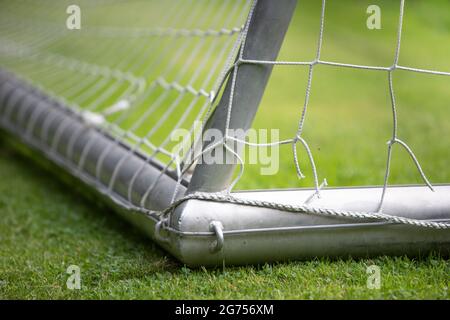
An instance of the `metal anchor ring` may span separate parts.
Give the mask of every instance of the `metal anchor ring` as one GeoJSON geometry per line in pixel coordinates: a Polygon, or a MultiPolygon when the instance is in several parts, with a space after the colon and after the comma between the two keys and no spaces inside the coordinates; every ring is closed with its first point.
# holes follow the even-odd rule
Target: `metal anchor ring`
{"type": "Polygon", "coordinates": [[[167,221],[164,219],[158,221],[155,226],[155,237],[159,240],[163,242],[169,242],[169,238],[161,235],[161,230],[163,226],[163,224],[167,221]]]}
{"type": "Polygon", "coordinates": [[[210,224],[210,231],[214,232],[216,236],[216,240],[211,243],[210,250],[213,253],[219,252],[223,247],[224,243],[223,226],[221,222],[219,221],[212,221],[210,224]]]}

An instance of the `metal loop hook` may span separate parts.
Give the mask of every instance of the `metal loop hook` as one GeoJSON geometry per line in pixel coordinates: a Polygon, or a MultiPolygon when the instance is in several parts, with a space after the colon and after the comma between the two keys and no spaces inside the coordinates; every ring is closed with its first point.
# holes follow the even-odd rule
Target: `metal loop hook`
{"type": "Polygon", "coordinates": [[[162,228],[164,223],[168,220],[164,219],[162,219],[157,222],[155,226],[155,232],[154,230],[155,237],[156,239],[162,242],[168,242],[170,241],[168,237],[165,237],[161,235],[161,228],[162,228]]]}
{"type": "Polygon", "coordinates": [[[212,221],[210,224],[210,231],[214,232],[216,236],[216,240],[214,240],[211,244],[210,249],[211,253],[215,253],[220,251],[223,247],[224,243],[223,226],[221,222],[219,221],[212,221]]]}

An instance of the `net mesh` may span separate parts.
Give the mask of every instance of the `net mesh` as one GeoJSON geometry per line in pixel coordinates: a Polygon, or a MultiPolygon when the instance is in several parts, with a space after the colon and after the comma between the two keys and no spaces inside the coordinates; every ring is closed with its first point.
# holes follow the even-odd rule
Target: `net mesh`
{"type": "MultiPolygon", "coordinates": [[[[398,132],[398,117],[394,75],[400,71],[446,77],[450,76],[448,72],[402,65],[399,61],[406,1],[399,1],[398,23],[391,65],[382,66],[344,63],[321,59],[326,23],[327,2],[323,0],[321,6],[320,23],[314,58],[307,61],[263,61],[244,58],[242,54],[255,2],[241,0],[227,1],[156,1],[79,1],[82,19],[81,30],[67,30],[65,11],[71,2],[46,0],[38,1],[21,0],[11,2],[3,1],[0,16],[0,60],[3,67],[12,71],[80,114],[86,122],[113,136],[116,142],[124,143],[144,154],[148,162],[156,160],[164,164],[162,171],[175,171],[179,184],[190,173],[197,158],[173,153],[174,142],[170,134],[180,128],[186,128],[192,135],[196,120],[207,120],[217,102],[226,79],[234,86],[240,66],[249,64],[299,67],[308,69],[304,99],[295,133],[291,138],[265,143],[256,143],[228,134],[235,97],[231,90],[225,127],[227,132],[222,139],[200,153],[201,157],[213,148],[224,147],[233,154],[240,166],[240,172],[226,191],[230,191],[243,176],[244,162],[229,142],[260,148],[269,148],[282,145],[291,145],[294,167],[298,177],[302,178],[306,175],[300,164],[298,146],[302,147],[310,163],[315,191],[306,203],[320,196],[320,190],[327,182],[320,182],[314,154],[304,133],[316,67],[322,66],[343,69],[357,69],[385,73],[392,117],[392,132],[387,145],[387,156],[382,193],[377,211],[381,211],[389,181],[393,146],[398,145],[407,152],[425,184],[432,188],[413,150],[398,132]]],[[[92,140],[85,145],[76,165],[82,172],[87,155],[96,142],[92,140]]],[[[61,123],[51,142],[52,151],[59,147],[61,136],[67,128],[68,123],[61,123]]],[[[105,183],[109,189],[113,189],[116,178],[127,158],[118,161],[113,174],[105,183]]],[[[104,161],[111,151],[105,147],[96,165],[96,178],[100,180],[104,161]]],[[[79,136],[74,133],[66,148],[69,159],[79,136]]],[[[133,179],[127,194],[131,202],[133,179]]],[[[150,189],[138,204],[143,206],[150,189]]],[[[138,177],[142,168],[136,168],[134,179],[138,177]]],[[[173,201],[177,196],[177,190],[173,190],[173,201]]]]}
{"type": "MultiPolygon", "coordinates": [[[[194,122],[203,119],[215,99],[225,75],[224,71],[233,61],[242,37],[241,33],[251,2],[244,0],[220,1],[77,1],[80,12],[80,29],[70,30],[65,24],[70,12],[71,1],[30,1],[3,2],[0,17],[0,60],[3,68],[11,71],[81,115],[86,122],[113,136],[117,143],[126,143],[133,150],[144,154],[148,162],[155,160],[164,165],[163,171],[177,171],[176,155],[171,152],[175,143],[170,139],[171,133],[181,128],[191,129],[194,122]]],[[[51,140],[51,152],[56,152],[62,142],[61,137],[71,124],[62,122],[51,140]]],[[[81,173],[85,165],[86,158],[96,141],[92,140],[85,145],[76,165],[81,173]]],[[[96,166],[96,177],[100,180],[104,159],[108,157],[111,148],[104,148],[96,166]]],[[[123,158],[118,161],[113,174],[106,183],[109,188],[113,188],[116,178],[127,158],[123,158]]],[[[82,132],[73,134],[66,148],[67,159],[73,158],[73,148],[82,132]]],[[[143,168],[136,168],[135,179],[143,168]]],[[[131,200],[132,183],[128,194],[131,200]]]]}
{"type": "MultiPolygon", "coordinates": [[[[392,149],[395,144],[402,147],[410,157],[424,183],[433,191],[433,187],[424,172],[413,150],[406,142],[402,140],[398,132],[398,116],[395,90],[393,78],[396,71],[402,71],[448,77],[450,72],[417,68],[399,64],[400,51],[402,40],[403,23],[405,7],[405,0],[399,1],[398,22],[394,52],[391,65],[385,66],[364,65],[338,62],[321,59],[321,55],[324,37],[326,8],[327,1],[323,0],[321,6],[320,23],[314,60],[308,61],[266,61],[243,58],[241,49],[238,59],[233,67],[232,80],[234,82],[239,71],[239,67],[244,64],[289,66],[306,67],[308,72],[303,105],[295,136],[291,138],[264,144],[258,143],[252,143],[227,134],[221,142],[229,151],[233,153],[240,165],[241,169],[235,180],[231,184],[230,190],[242,178],[245,162],[231,148],[226,146],[228,140],[254,147],[270,147],[282,145],[291,145],[296,172],[300,179],[305,177],[300,166],[297,145],[301,144],[310,163],[314,184],[315,192],[308,198],[307,203],[316,197],[320,197],[320,189],[328,183],[325,179],[320,183],[313,153],[303,135],[305,122],[311,94],[314,70],[320,65],[342,68],[349,68],[382,72],[386,73],[392,118],[392,134],[387,143],[387,159],[381,196],[377,212],[381,212],[388,185],[392,158],[392,149]]],[[[228,111],[227,128],[228,128],[233,105],[233,91],[232,89],[228,111]]]]}

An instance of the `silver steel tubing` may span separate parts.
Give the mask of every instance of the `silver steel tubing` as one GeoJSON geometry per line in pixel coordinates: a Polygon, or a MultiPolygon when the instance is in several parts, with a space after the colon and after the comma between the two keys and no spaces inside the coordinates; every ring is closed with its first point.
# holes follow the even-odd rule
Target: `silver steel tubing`
{"type": "MultiPolygon", "coordinates": [[[[190,201],[176,210],[170,221],[174,229],[171,234],[171,241],[179,244],[177,258],[190,265],[216,265],[224,262],[231,264],[261,263],[267,261],[305,259],[322,256],[337,257],[362,257],[378,255],[406,255],[415,256],[427,254],[431,251],[438,251],[445,255],[450,254],[450,229],[440,230],[383,222],[285,212],[272,209],[196,200],[190,201]],[[216,234],[210,232],[209,224],[213,221],[219,221],[223,226],[223,245],[221,250],[211,253],[211,247],[217,239],[216,234]]],[[[435,187],[435,192],[431,192],[426,186],[398,186],[389,188],[383,213],[422,220],[450,222],[450,185],[440,185],[435,187]]],[[[382,187],[363,187],[361,188],[349,188],[323,189],[321,198],[314,201],[310,204],[316,207],[348,211],[374,212],[379,202],[382,187]]],[[[310,196],[313,190],[302,189],[300,190],[275,190],[233,193],[236,198],[259,200],[277,203],[300,205],[310,196]]]]}

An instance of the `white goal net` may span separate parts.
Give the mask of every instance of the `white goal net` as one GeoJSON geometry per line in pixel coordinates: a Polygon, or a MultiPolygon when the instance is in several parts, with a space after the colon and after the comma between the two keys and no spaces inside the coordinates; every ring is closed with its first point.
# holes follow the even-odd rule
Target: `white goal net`
{"type": "MultiPolygon", "coordinates": [[[[450,80],[448,17],[444,15],[450,8],[446,1],[427,5],[406,1],[324,1],[318,2],[229,0],[141,1],[104,0],[87,1],[16,0],[0,2],[0,126],[126,210],[142,213],[152,221],[152,236],[167,244],[173,238],[218,236],[213,254],[223,248],[223,235],[236,236],[277,231],[284,235],[303,228],[348,228],[373,223],[448,230],[448,186],[438,184],[449,181],[448,158],[448,87],[450,80]],[[182,216],[175,214],[180,207],[199,212],[202,206],[191,209],[190,200],[212,205],[221,204],[239,216],[240,222],[216,223],[222,209],[195,218],[198,224],[181,223],[182,216]],[[299,193],[235,193],[237,189],[267,189],[311,187],[299,193]],[[344,191],[328,189],[326,185],[379,185],[379,188],[344,191]],[[421,184],[408,190],[394,189],[390,197],[390,184],[405,183],[421,184]],[[417,202],[436,209],[422,219],[417,202]],[[295,214],[284,218],[268,217],[274,212],[295,214]],[[261,216],[248,212],[249,208],[261,208],[261,216]],[[297,214],[304,214],[313,220],[301,220],[297,214]],[[201,226],[201,221],[207,221],[206,231],[201,226]]],[[[448,248],[448,233],[424,234],[424,243],[443,243],[448,248]]],[[[247,240],[230,244],[230,255],[240,256],[235,261],[245,260],[241,251],[247,240]]],[[[256,243],[254,262],[269,258],[256,243]]],[[[297,253],[287,247],[283,257],[298,257],[297,253]]],[[[200,252],[192,261],[202,261],[200,252]]]]}

